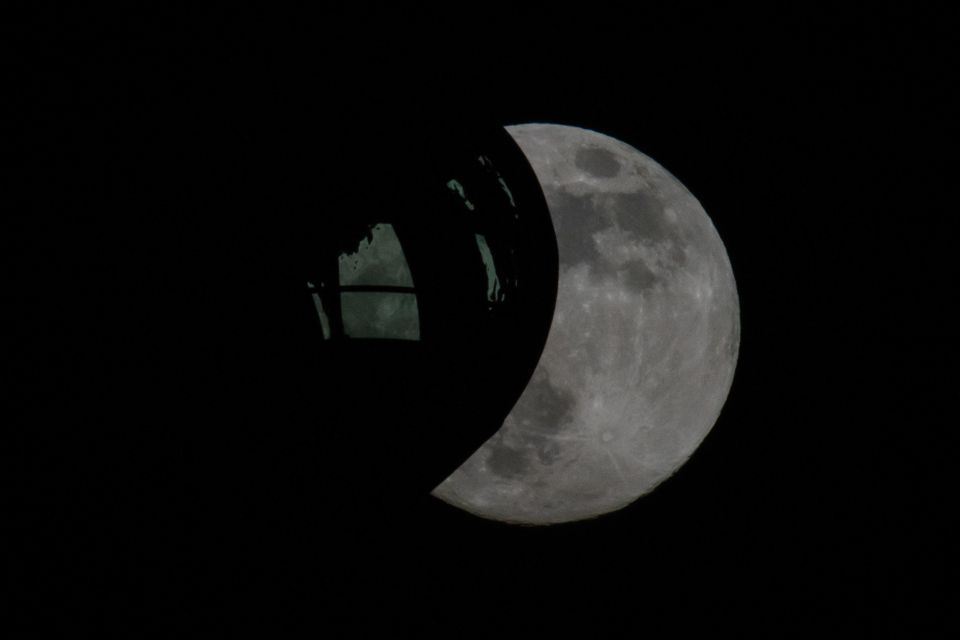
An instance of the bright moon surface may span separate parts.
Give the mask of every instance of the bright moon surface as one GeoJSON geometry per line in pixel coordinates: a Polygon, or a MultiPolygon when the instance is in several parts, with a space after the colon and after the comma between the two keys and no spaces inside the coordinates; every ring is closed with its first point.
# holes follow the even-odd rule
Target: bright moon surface
{"type": "Polygon", "coordinates": [[[739,303],[731,265],[720,237],[700,203],[677,179],[649,157],[620,141],[590,130],[551,124],[528,124],[506,127],[527,156],[543,188],[557,236],[560,268],[556,309],[546,344],[532,379],[500,429],[432,493],[445,501],[484,518],[522,524],[555,524],[595,517],[624,507],[650,491],[681,467],[715,424],[732,383],[739,347],[739,303]]]}

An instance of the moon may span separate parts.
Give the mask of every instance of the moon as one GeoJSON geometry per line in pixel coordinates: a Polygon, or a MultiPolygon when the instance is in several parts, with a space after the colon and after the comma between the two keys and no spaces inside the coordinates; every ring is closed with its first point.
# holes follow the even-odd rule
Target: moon
{"type": "Polygon", "coordinates": [[[559,282],[556,307],[547,341],[533,377],[499,430],[432,492],[436,497],[480,517],[517,524],[546,525],[592,518],[623,508],[654,489],[683,465],[715,425],[732,384],[740,343],[739,300],[731,264],[717,231],[699,201],[671,174],[651,158],[623,142],[592,130],[556,124],[524,124],[506,127],[531,163],[544,192],[556,232],[559,252],[559,282]]]}

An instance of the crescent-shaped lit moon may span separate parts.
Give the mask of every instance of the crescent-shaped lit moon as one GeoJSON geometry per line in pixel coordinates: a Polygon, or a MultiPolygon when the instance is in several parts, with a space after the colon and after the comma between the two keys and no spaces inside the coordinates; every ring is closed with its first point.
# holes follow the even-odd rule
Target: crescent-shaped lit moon
{"type": "Polygon", "coordinates": [[[533,378],[498,432],[433,492],[444,501],[485,518],[521,524],[553,524],[595,517],[622,508],[649,492],[683,465],[717,421],[732,383],[739,349],[739,302],[731,264],[720,237],[700,203],[675,177],[646,155],[620,141],[594,131],[553,124],[527,124],[507,127],[534,169],[545,194],[557,236],[560,264],[558,296],[550,333],[533,378]]]}

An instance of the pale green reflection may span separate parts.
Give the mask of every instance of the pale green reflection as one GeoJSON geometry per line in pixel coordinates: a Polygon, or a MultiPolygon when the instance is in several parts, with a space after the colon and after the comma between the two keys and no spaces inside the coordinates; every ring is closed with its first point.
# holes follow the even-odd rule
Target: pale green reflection
{"type": "Polygon", "coordinates": [[[494,167],[492,161],[487,157],[483,155],[478,157],[479,163],[483,166],[494,172],[502,189],[508,197],[511,207],[516,208],[516,204],[512,193],[499,172],[494,167]]]}
{"type": "Polygon", "coordinates": [[[502,294],[501,285],[496,270],[494,259],[484,236],[480,234],[475,234],[476,242],[485,266],[488,284],[487,297],[488,301],[495,302],[502,300],[502,294]]]}
{"type": "Polygon", "coordinates": [[[329,318],[324,310],[321,297],[316,287],[312,281],[307,281],[307,287],[313,300],[314,306],[318,316],[321,326],[322,335],[325,340],[331,339],[331,330],[329,318]]]}
{"type": "Polygon", "coordinates": [[[412,293],[382,292],[362,291],[364,292],[341,292],[341,302],[344,333],[350,338],[380,338],[410,340],[420,340],[419,318],[416,295],[412,293]]]}
{"type": "Polygon", "coordinates": [[[468,210],[473,211],[475,207],[471,201],[467,197],[463,185],[455,179],[451,179],[446,184],[447,187],[457,193],[463,201],[468,210]]]}
{"type": "Polygon", "coordinates": [[[371,230],[371,237],[362,239],[356,252],[342,254],[339,258],[339,281],[341,286],[360,285],[399,286],[413,286],[413,280],[401,245],[391,224],[377,224],[371,230]]]}

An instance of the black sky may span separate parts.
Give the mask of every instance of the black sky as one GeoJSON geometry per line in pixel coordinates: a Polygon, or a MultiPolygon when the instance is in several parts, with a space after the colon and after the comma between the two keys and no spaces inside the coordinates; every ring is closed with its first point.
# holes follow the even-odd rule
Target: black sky
{"type": "MultiPolygon", "coordinates": [[[[780,636],[798,632],[913,635],[947,630],[957,593],[952,459],[958,443],[949,406],[954,320],[948,310],[957,297],[950,234],[955,207],[950,150],[955,130],[957,50],[951,24],[942,15],[886,4],[860,11],[672,12],[585,7],[566,13],[554,6],[504,13],[489,7],[452,14],[398,10],[388,14],[356,9],[299,16],[207,12],[199,16],[44,16],[20,34],[9,129],[23,172],[12,224],[21,306],[57,307],[50,299],[26,294],[39,281],[64,283],[63,305],[96,315],[84,302],[96,294],[96,274],[116,269],[74,248],[58,253],[86,260],[74,271],[36,256],[51,226],[57,249],[75,224],[83,236],[121,240],[125,259],[138,254],[132,236],[156,250],[151,229],[135,226],[90,231],[78,217],[46,215],[75,196],[94,208],[85,176],[49,179],[76,166],[80,148],[113,143],[138,127],[112,127],[197,110],[214,115],[243,91],[223,120],[233,132],[263,117],[285,135],[297,135],[281,107],[289,82],[314,106],[318,126],[340,128],[339,141],[357,140],[354,156],[379,169],[372,122],[403,128],[431,116],[509,124],[541,120],[590,128],[621,139],[658,160],[702,202],[728,248],[740,295],[742,338],[734,385],[716,427],[681,472],[631,507],[599,520],[547,528],[516,528],[483,521],[423,495],[347,529],[316,516],[327,539],[301,540],[295,556],[303,569],[282,572],[284,585],[268,570],[213,593],[206,615],[215,620],[245,619],[255,601],[276,624],[348,630],[381,623],[417,635],[476,627],[500,638],[520,629],[545,633],[573,628],[596,635],[659,630],[682,634],[727,628],[780,636]]],[[[43,562],[28,561],[16,580],[44,584],[37,597],[50,602],[71,588],[42,544],[43,562]]],[[[21,363],[48,341],[45,328],[25,319],[18,328],[10,362],[21,363]]],[[[13,389],[22,416],[48,396],[35,392],[44,374],[20,367],[36,377],[13,389]]],[[[128,337],[76,329],[85,342],[77,361],[128,337]]],[[[94,542],[69,546],[69,554],[97,553],[107,566],[120,550],[94,542]]],[[[41,490],[21,493],[11,478],[15,505],[31,514],[41,490]]],[[[23,539],[59,540],[24,516],[23,539]]],[[[21,461],[43,448],[42,440],[17,437],[21,461]]],[[[106,620],[124,619],[124,605],[98,602],[106,620]]],[[[153,208],[163,211],[165,184],[149,182],[153,208]]],[[[84,425],[96,424],[96,400],[86,398],[84,425]]],[[[133,421],[146,410],[132,397],[123,406],[133,421]]],[[[221,194],[207,192],[195,210],[224,201],[221,194]]],[[[162,413],[205,415],[193,404],[162,413]]],[[[34,603],[25,610],[40,618],[58,618],[34,603]]],[[[257,225],[240,214],[240,239],[257,225]]],[[[122,181],[132,171],[120,163],[109,170],[122,181]]],[[[136,188],[109,195],[113,207],[136,188]]],[[[134,313],[154,313],[147,297],[134,313]]],[[[180,536],[190,525],[166,522],[180,536]]],[[[107,451],[123,448],[105,437],[107,451]]],[[[62,420],[69,410],[48,410],[62,420]]]]}

